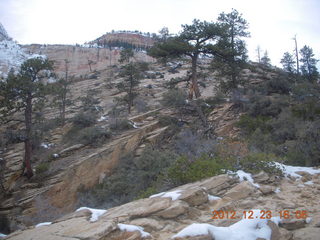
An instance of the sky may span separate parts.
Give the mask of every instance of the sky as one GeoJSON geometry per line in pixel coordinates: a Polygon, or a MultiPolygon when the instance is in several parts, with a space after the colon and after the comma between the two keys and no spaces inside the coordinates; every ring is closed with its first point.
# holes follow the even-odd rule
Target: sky
{"type": "Polygon", "coordinates": [[[215,22],[220,12],[230,12],[232,8],[237,9],[249,23],[249,30],[252,36],[246,40],[250,59],[256,62],[257,58],[256,48],[259,44],[262,53],[267,50],[273,64],[278,66],[284,52],[293,52],[295,46],[292,38],[297,35],[299,49],[306,45],[313,48],[316,58],[320,59],[320,0],[0,0],[0,21],[12,38],[22,44],[38,43],[43,44],[73,44],[91,41],[112,30],[138,30],[144,32],[157,32],[164,26],[169,28],[170,33],[178,33],[181,29],[181,24],[191,24],[194,18],[215,22]]]}

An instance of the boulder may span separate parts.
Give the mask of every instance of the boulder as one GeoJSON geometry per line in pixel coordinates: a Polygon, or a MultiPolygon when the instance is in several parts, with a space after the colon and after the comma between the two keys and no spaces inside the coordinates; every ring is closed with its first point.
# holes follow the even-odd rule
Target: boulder
{"type": "Polygon", "coordinates": [[[208,195],[206,191],[203,188],[199,187],[196,187],[192,188],[187,191],[185,191],[181,192],[181,197],[180,195],[179,200],[182,200],[186,202],[191,206],[197,206],[205,203],[208,202],[208,195]]]}
{"type": "Polygon", "coordinates": [[[129,224],[143,227],[146,232],[158,231],[162,229],[163,229],[164,225],[163,223],[157,220],[150,218],[140,218],[132,220],[129,224]]]}
{"type": "Polygon", "coordinates": [[[143,199],[125,204],[120,206],[109,209],[108,210],[103,216],[100,217],[103,219],[112,219],[116,218],[120,221],[124,220],[137,218],[146,217],[165,209],[168,209],[171,205],[173,201],[169,198],[150,198],[146,199],[143,199]]]}
{"type": "Polygon", "coordinates": [[[251,183],[247,181],[244,181],[232,188],[228,191],[227,192],[224,197],[226,197],[230,198],[234,201],[237,200],[244,199],[255,193],[256,189],[251,183]]]}
{"type": "Polygon", "coordinates": [[[274,189],[275,191],[274,187],[267,185],[260,185],[260,186],[259,190],[265,195],[271,194],[274,193],[274,189]]]}
{"type": "Polygon", "coordinates": [[[155,215],[160,217],[168,219],[177,217],[178,216],[187,212],[189,206],[186,202],[179,200],[175,200],[177,201],[173,201],[172,205],[168,208],[156,213],[155,215]]]}
{"type": "Polygon", "coordinates": [[[279,224],[279,226],[288,230],[294,230],[298,229],[303,228],[306,226],[306,220],[304,219],[283,219],[279,224]]]}
{"type": "Polygon", "coordinates": [[[261,171],[257,174],[253,175],[254,182],[259,183],[267,183],[269,180],[270,179],[268,174],[263,171],[261,171]]]}
{"type": "Polygon", "coordinates": [[[320,228],[303,228],[298,230],[297,230],[293,232],[293,239],[296,240],[315,240],[319,239],[320,235],[320,228]]]}

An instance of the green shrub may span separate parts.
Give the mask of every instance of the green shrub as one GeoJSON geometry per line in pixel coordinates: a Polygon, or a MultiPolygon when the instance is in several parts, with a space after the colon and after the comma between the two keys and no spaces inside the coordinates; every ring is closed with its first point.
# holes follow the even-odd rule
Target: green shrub
{"type": "Polygon", "coordinates": [[[77,114],[72,120],[72,121],[76,127],[81,128],[89,127],[95,124],[96,122],[97,117],[96,114],[88,113],[80,112],[82,113],[77,114]]]}
{"type": "Polygon", "coordinates": [[[152,195],[157,193],[157,189],[153,186],[149,187],[146,189],[140,192],[136,198],[136,200],[140,199],[147,198],[152,195]]]}
{"type": "Polygon", "coordinates": [[[223,173],[226,168],[225,164],[222,163],[221,159],[209,157],[208,155],[203,155],[194,161],[190,161],[187,157],[183,156],[179,157],[175,162],[168,170],[168,176],[175,185],[183,184],[196,181],[223,173]]]}
{"type": "Polygon", "coordinates": [[[151,194],[156,191],[156,187],[159,176],[163,175],[168,167],[170,166],[176,157],[173,153],[161,150],[157,150],[147,147],[142,153],[140,157],[135,158],[133,154],[129,154],[121,158],[119,164],[113,172],[113,174],[104,179],[103,183],[97,185],[93,188],[87,191],[83,191],[79,193],[80,204],[85,205],[89,205],[93,207],[101,207],[108,208],[131,201],[134,199],[147,196],[149,193],[151,194]]]}
{"type": "Polygon", "coordinates": [[[93,146],[98,146],[105,142],[105,141],[111,137],[111,133],[104,129],[100,127],[87,127],[89,128],[85,128],[79,131],[76,138],[78,142],[87,145],[89,144],[93,146]]]}
{"type": "Polygon", "coordinates": [[[244,132],[245,134],[250,136],[255,130],[259,128],[260,129],[265,133],[270,132],[271,129],[267,122],[270,118],[264,116],[252,117],[246,114],[245,114],[241,116],[239,121],[236,124],[236,126],[241,128],[244,132]]]}
{"type": "Polygon", "coordinates": [[[320,101],[318,100],[309,100],[305,102],[300,104],[297,104],[292,107],[292,111],[294,115],[295,116],[303,119],[304,120],[308,120],[313,121],[316,119],[320,118],[320,101]]]}
{"type": "Polygon", "coordinates": [[[286,160],[284,159],[279,158],[272,154],[260,153],[250,153],[250,154],[246,156],[239,161],[240,168],[244,171],[252,173],[257,173],[261,171],[263,171],[271,175],[280,176],[282,176],[282,169],[275,164],[274,162],[283,162],[286,160]]]}
{"type": "Polygon", "coordinates": [[[265,86],[268,94],[276,93],[283,94],[289,94],[290,90],[291,90],[291,86],[290,81],[289,83],[286,79],[280,78],[274,78],[266,82],[265,86]]]}
{"type": "Polygon", "coordinates": [[[180,89],[171,89],[169,90],[163,94],[161,102],[163,106],[168,107],[172,107],[178,109],[178,110],[186,105],[187,93],[184,91],[180,89]]]}
{"type": "Polygon", "coordinates": [[[36,174],[39,175],[44,173],[48,171],[50,166],[50,163],[48,162],[42,162],[38,164],[35,169],[36,170],[36,174]]]}
{"type": "Polygon", "coordinates": [[[114,118],[110,119],[110,129],[115,130],[123,130],[132,129],[133,127],[133,126],[129,121],[128,119],[119,117],[120,118],[114,118]]]}

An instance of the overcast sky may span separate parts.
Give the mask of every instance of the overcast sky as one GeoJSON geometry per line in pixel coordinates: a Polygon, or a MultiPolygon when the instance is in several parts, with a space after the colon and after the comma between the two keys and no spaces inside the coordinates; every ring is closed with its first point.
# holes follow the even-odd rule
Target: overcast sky
{"type": "Polygon", "coordinates": [[[171,33],[178,33],[181,29],[181,24],[190,24],[194,18],[210,21],[215,21],[221,11],[230,12],[233,7],[238,10],[249,23],[249,30],[252,36],[247,41],[250,59],[256,60],[256,49],[259,44],[263,51],[267,50],[273,64],[278,64],[285,51],[293,52],[294,46],[293,36],[297,33],[298,45],[299,49],[304,45],[308,45],[313,48],[317,58],[320,58],[320,0],[0,0],[0,21],[6,29],[9,35],[22,44],[37,43],[50,43],[69,44],[82,43],[95,39],[103,34],[112,30],[139,30],[143,32],[157,32],[166,25],[171,33]]]}

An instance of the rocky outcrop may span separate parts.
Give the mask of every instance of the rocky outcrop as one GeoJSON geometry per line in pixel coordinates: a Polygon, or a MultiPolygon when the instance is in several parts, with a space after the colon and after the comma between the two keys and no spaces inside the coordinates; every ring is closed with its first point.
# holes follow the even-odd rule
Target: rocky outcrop
{"type": "MultiPolygon", "coordinates": [[[[320,215],[319,211],[320,201],[318,197],[320,190],[318,185],[311,186],[303,183],[301,179],[294,181],[284,178],[280,181],[268,183],[272,186],[281,189],[275,192],[266,195],[256,186],[246,181],[239,182],[238,178],[234,176],[220,175],[201,181],[181,186],[164,193],[157,194],[146,199],[142,199],[109,209],[94,222],[90,221],[91,213],[87,210],[83,210],[65,216],[48,225],[37,227],[32,227],[26,230],[13,233],[5,238],[10,240],[35,239],[49,239],[60,240],[83,239],[115,240],[126,239],[138,240],[143,239],[190,239],[194,240],[221,239],[239,239],[233,236],[245,236],[246,231],[253,231],[250,239],[293,240],[308,239],[317,240],[319,235],[320,215]],[[311,198],[307,200],[300,193],[310,193],[311,198]],[[251,211],[256,215],[251,221],[249,216],[251,211]],[[290,202],[294,204],[294,208],[286,207],[290,202]],[[283,215],[283,211],[288,211],[288,218],[283,215]],[[255,238],[252,236],[269,236],[255,238]],[[213,198],[211,194],[215,194],[217,198],[213,198]],[[308,215],[301,215],[303,211],[308,215]],[[265,215],[266,210],[270,215],[265,215]],[[263,233],[264,229],[268,234],[263,233]],[[237,233],[240,228],[241,232],[237,233]]],[[[320,181],[320,174],[311,175],[311,180],[315,183],[320,181]]],[[[266,173],[261,173],[257,176],[265,176],[261,179],[269,178],[266,173]]]]}

